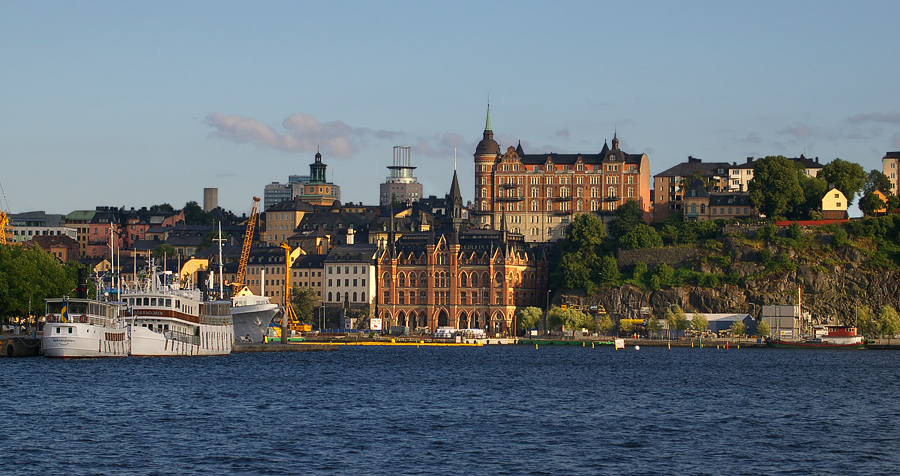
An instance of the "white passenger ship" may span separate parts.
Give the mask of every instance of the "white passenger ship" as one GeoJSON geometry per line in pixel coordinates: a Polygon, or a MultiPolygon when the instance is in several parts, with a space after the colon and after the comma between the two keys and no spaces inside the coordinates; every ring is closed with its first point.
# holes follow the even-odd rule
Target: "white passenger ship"
{"type": "Polygon", "coordinates": [[[94,300],[85,298],[71,298],[64,297],[46,299],[45,325],[43,329],[42,350],[45,356],[58,358],[123,357],[129,354],[129,342],[125,319],[121,313],[122,307],[121,303],[94,300]]]}
{"type": "Polygon", "coordinates": [[[226,355],[231,352],[234,342],[234,328],[231,313],[231,301],[203,301],[199,289],[182,289],[176,284],[163,284],[158,281],[168,275],[155,275],[150,284],[144,289],[123,292],[122,300],[128,305],[128,318],[131,336],[131,356],[185,356],[226,355]]]}

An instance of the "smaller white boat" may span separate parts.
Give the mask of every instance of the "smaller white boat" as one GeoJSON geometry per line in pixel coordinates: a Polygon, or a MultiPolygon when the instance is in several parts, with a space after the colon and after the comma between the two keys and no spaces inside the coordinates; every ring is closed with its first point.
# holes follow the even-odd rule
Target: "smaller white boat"
{"type": "Polygon", "coordinates": [[[42,348],[43,354],[48,357],[63,358],[122,357],[129,355],[130,347],[126,323],[122,314],[123,306],[118,303],[82,298],[69,299],[68,297],[46,299],[45,325],[43,329],[42,348]]]}

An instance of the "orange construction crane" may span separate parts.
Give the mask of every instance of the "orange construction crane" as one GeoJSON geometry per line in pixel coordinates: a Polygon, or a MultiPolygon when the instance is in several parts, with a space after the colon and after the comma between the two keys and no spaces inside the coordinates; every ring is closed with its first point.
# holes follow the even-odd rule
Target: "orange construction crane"
{"type": "Polygon", "coordinates": [[[0,212],[0,244],[7,244],[6,231],[6,227],[9,221],[7,214],[3,212],[0,212]]]}
{"type": "Polygon", "coordinates": [[[260,198],[253,196],[253,203],[251,212],[248,220],[244,238],[242,245],[242,250],[237,275],[235,280],[232,284],[233,288],[233,294],[237,294],[244,286],[244,282],[246,277],[246,270],[249,257],[252,239],[257,219],[257,211],[260,198]]]}

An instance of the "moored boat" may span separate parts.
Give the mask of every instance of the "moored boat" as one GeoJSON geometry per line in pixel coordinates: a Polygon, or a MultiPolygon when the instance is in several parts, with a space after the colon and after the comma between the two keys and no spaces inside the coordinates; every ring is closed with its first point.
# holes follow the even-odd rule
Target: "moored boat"
{"type": "Polygon", "coordinates": [[[231,352],[234,341],[234,330],[230,301],[203,301],[200,291],[196,289],[182,289],[176,284],[160,283],[155,276],[150,285],[145,289],[123,292],[123,299],[128,305],[128,321],[131,338],[131,356],[183,356],[226,355],[231,352]]]}
{"type": "Polygon", "coordinates": [[[816,338],[801,340],[788,340],[773,338],[766,338],[766,343],[768,347],[781,348],[827,348],[850,349],[861,349],[865,348],[867,342],[864,336],[857,334],[857,328],[854,326],[838,326],[828,325],[823,327],[823,332],[819,333],[816,338]]]}
{"type": "Polygon", "coordinates": [[[279,306],[271,302],[270,298],[253,294],[245,287],[242,291],[232,298],[231,315],[233,319],[235,336],[239,342],[252,343],[258,343],[263,342],[267,329],[279,310],[279,306]]]}
{"type": "Polygon", "coordinates": [[[82,298],[64,298],[46,298],[46,310],[42,341],[42,352],[46,357],[65,358],[123,357],[128,355],[130,348],[126,323],[121,313],[122,305],[118,303],[82,298]]]}

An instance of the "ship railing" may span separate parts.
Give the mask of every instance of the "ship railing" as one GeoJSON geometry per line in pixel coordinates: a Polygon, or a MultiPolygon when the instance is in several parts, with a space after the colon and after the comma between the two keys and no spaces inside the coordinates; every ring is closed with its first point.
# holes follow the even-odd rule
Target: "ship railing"
{"type": "Polygon", "coordinates": [[[162,332],[166,339],[198,346],[200,345],[200,336],[197,336],[180,332],[169,330],[167,330],[162,332]]]}

